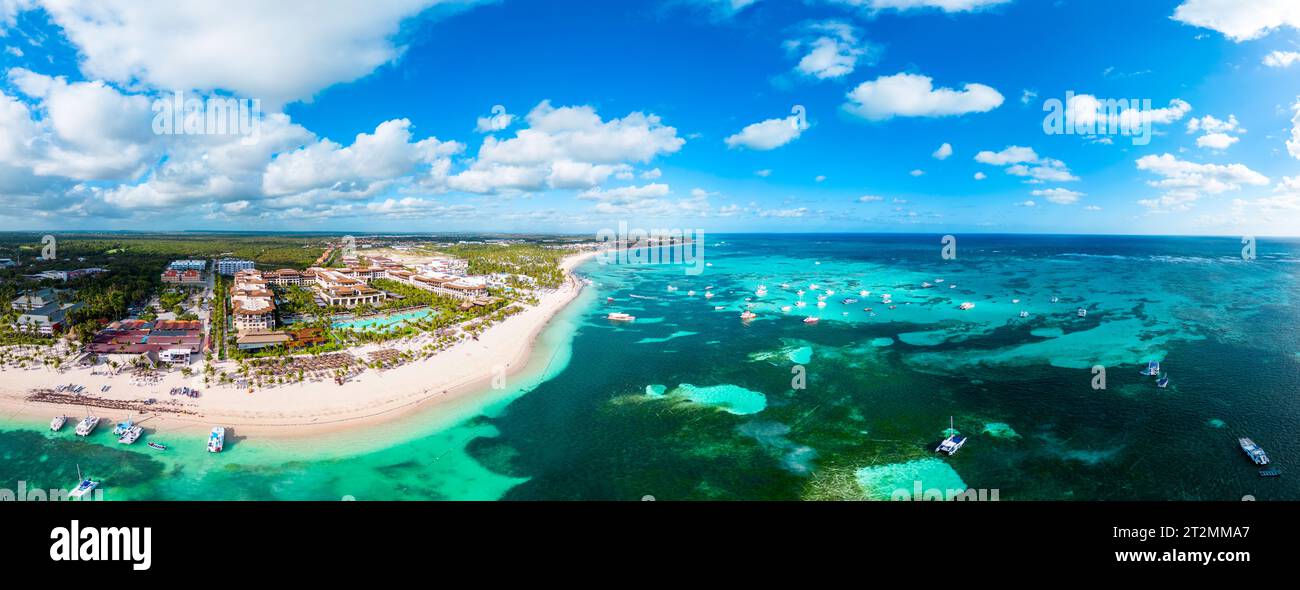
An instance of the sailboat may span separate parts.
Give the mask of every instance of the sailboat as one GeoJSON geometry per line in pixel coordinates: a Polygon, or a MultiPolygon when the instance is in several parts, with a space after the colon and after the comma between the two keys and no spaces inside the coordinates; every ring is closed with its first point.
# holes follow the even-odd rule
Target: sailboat
{"type": "Polygon", "coordinates": [[[77,467],[79,483],[77,487],[68,494],[68,498],[80,498],[91,492],[94,488],[98,486],[100,482],[87,478],[83,478],[78,463],[77,467]]]}
{"type": "Polygon", "coordinates": [[[1159,361],[1149,361],[1147,367],[1140,374],[1151,376],[1156,376],[1160,375],[1160,365],[1159,361]]]}
{"type": "Polygon", "coordinates": [[[944,431],[946,437],[936,449],[936,452],[941,452],[950,456],[956,453],[966,443],[966,437],[962,436],[954,427],[953,417],[950,415],[950,428],[944,431]]]}

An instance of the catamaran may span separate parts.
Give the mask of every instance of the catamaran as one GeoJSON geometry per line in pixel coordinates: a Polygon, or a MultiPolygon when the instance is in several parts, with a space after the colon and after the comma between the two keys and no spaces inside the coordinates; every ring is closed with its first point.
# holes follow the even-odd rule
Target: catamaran
{"type": "Polygon", "coordinates": [[[1159,388],[1166,388],[1169,383],[1169,377],[1166,373],[1158,378],[1156,383],[1159,388]]]}
{"type": "Polygon", "coordinates": [[[1140,374],[1151,376],[1156,376],[1160,375],[1160,361],[1149,361],[1147,367],[1140,374]]]}
{"type": "Polygon", "coordinates": [[[143,429],[139,426],[133,426],[123,433],[117,441],[122,444],[133,444],[141,436],[143,429]]]}
{"type": "Polygon", "coordinates": [[[224,446],[225,428],[219,426],[212,429],[207,445],[207,450],[211,453],[221,452],[224,446]]]}
{"type": "Polygon", "coordinates": [[[75,432],[78,436],[87,436],[93,432],[101,419],[97,417],[88,415],[80,421],[76,427],[75,432]]]}
{"type": "Polygon", "coordinates": [[[953,417],[950,416],[950,428],[944,431],[946,437],[936,449],[936,452],[941,452],[950,456],[956,453],[966,443],[966,437],[962,436],[955,428],[953,422],[953,417]]]}
{"type": "Polygon", "coordinates": [[[68,498],[81,498],[98,486],[100,482],[87,478],[83,478],[78,465],[77,467],[79,483],[77,487],[68,494],[68,498]]]}
{"type": "Polygon", "coordinates": [[[745,310],[740,316],[742,320],[750,320],[757,317],[757,315],[751,311],[745,310]]]}
{"type": "Polygon", "coordinates": [[[1239,439],[1239,444],[1242,449],[1251,459],[1256,465],[1264,465],[1269,464],[1270,460],[1265,451],[1250,439],[1244,437],[1239,439]]]}
{"type": "Polygon", "coordinates": [[[65,425],[66,421],[66,417],[62,415],[54,417],[50,424],[50,430],[56,432],[60,430],[65,425]]]}
{"type": "Polygon", "coordinates": [[[607,315],[607,319],[613,321],[624,321],[628,322],[636,320],[635,316],[626,313],[620,312],[614,312],[607,315]]]}
{"type": "Polygon", "coordinates": [[[133,420],[129,417],[123,422],[118,422],[113,431],[113,434],[117,436],[122,436],[135,426],[133,420]]]}

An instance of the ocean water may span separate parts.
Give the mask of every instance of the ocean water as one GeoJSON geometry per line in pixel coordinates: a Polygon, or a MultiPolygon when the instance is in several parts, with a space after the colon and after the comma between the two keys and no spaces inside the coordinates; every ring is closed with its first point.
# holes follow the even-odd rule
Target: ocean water
{"type": "Polygon", "coordinates": [[[957,259],[944,260],[938,235],[740,235],[709,238],[704,275],[688,277],[679,267],[587,264],[578,270],[594,284],[545,331],[528,370],[503,390],[377,428],[309,442],[236,439],[217,457],[203,452],[202,440],[148,432],[145,440],[165,440],[174,448],[161,455],[142,445],[122,450],[107,434],[89,442],[0,416],[0,482],[45,487],[72,485],[77,465],[103,479],[108,499],[644,499],[889,499],[896,490],[945,489],[997,490],[999,500],[1300,499],[1296,477],[1262,478],[1235,443],[1239,436],[1253,437],[1285,472],[1300,464],[1300,309],[1300,241],[1259,239],[1257,260],[1242,261],[1239,239],[1052,236],[959,236],[957,259]],[[951,418],[969,442],[952,458],[933,453],[951,418]],[[1171,384],[1163,390],[1139,372],[1149,360],[1160,360],[1171,384]],[[613,310],[638,316],[634,323],[612,323],[603,318],[613,310]],[[745,322],[738,316],[748,305],[759,317],[745,322]]]}

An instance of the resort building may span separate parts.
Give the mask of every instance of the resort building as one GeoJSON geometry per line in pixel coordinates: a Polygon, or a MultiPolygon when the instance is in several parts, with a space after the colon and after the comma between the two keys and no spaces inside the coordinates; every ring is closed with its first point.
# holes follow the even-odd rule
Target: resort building
{"type": "Polygon", "coordinates": [[[305,279],[303,272],[291,269],[282,269],[280,270],[263,273],[264,278],[268,284],[279,286],[298,286],[310,283],[314,279],[305,279]]]}
{"type": "Polygon", "coordinates": [[[14,260],[7,258],[0,258],[0,269],[17,267],[17,265],[14,260]]]}
{"type": "Polygon", "coordinates": [[[369,276],[373,278],[373,273],[350,273],[333,269],[314,268],[307,271],[313,273],[315,281],[314,289],[318,297],[325,305],[339,307],[352,308],[365,304],[373,305],[383,301],[386,297],[385,293],[369,286],[358,276],[369,276]]]}
{"type": "Polygon", "coordinates": [[[257,270],[241,270],[236,273],[230,295],[232,311],[231,315],[234,326],[239,333],[272,330],[275,326],[275,311],[274,294],[268,288],[266,279],[257,270]]]}
{"type": "Polygon", "coordinates": [[[201,271],[193,270],[181,270],[170,268],[162,273],[161,279],[163,283],[184,286],[199,286],[205,284],[204,278],[201,271]]]}
{"type": "Polygon", "coordinates": [[[251,270],[255,268],[254,262],[249,260],[226,258],[216,261],[216,271],[220,274],[226,276],[231,276],[242,270],[251,270]]]}
{"type": "Polygon", "coordinates": [[[180,271],[185,271],[190,270],[197,271],[201,273],[205,271],[208,263],[204,260],[178,260],[172,262],[168,265],[168,269],[180,271]]]}
{"type": "Polygon", "coordinates": [[[57,270],[45,271],[30,275],[24,277],[33,280],[55,280],[64,282],[103,273],[108,272],[106,269],[96,268],[84,268],[86,269],[68,270],[57,270]]]}
{"type": "Polygon", "coordinates": [[[140,320],[123,320],[111,324],[97,334],[86,347],[86,352],[96,355],[102,361],[113,361],[123,366],[135,358],[146,357],[152,362],[160,362],[173,365],[187,365],[192,358],[202,350],[204,338],[202,321],[169,321],[147,322],[140,320]]]}
{"type": "MultiPolygon", "coordinates": [[[[81,307],[80,303],[58,301],[62,292],[52,289],[25,292],[10,303],[14,310],[21,312],[12,326],[20,331],[37,333],[43,335],[51,335],[63,331],[67,323],[67,314],[81,307]]],[[[65,299],[71,298],[64,295],[65,299]]]]}
{"type": "Polygon", "coordinates": [[[444,273],[427,272],[419,274],[404,273],[411,276],[403,278],[402,274],[390,272],[389,277],[395,280],[401,280],[407,284],[432,292],[450,296],[462,300],[470,300],[488,297],[487,283],[481,277],[473,277],[455,276],[444,273]]]}
{"type": "Polygon", "coordinates": [[[438,257],[419,267],[419,270],[423,273],[440,273],[458,276],[465,276],[468,272],[468,260],[446,257],[438,257]]]}

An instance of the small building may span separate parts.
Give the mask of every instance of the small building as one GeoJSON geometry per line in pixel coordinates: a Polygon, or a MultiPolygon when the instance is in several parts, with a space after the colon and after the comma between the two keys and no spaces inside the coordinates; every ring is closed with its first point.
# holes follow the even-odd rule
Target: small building
{"type": "Polygon", "coordinates": [[[66,326],[68,314],[81,307],[81,303],[69,302],[61,302],[60,298],[68,298],[60,294],[67,292],[51,289],[43,289],[24,293],[11,302],[11,307],[20,313],[12,327],[20,331],[35,333],[48,336],[62,331],[66,326]]]}
{"type": "Polygon", "coordinates": [[[175,366],[184,366],[189,364],[194,351],[189,348],[172,348],[159,351],[157,355],[159,362],[175,366]]]}
{"type": "Polygon", "coordinates": [[[172,262],[168,265],[168,269],[183,271],[192,270],[200,272],[200,273],[205,271],[208,263],[204,260],[178,260],[172,262]]]}
{"type": "Polygon", "coordinates": [[[266,331],[252,331],[242,335],[237,339],[236,343],[238,350],[259,350],[272,347],[288,345],[293,339],[290,334],[266,331]]]}
{"type": "Polygon", "coordinates": [[[181,270],[170,268],[163,272],[161,278],[163,283],[184,286],[195,286],[204,285],[205,282],[201,271],[191,270],[181,270]]]}

